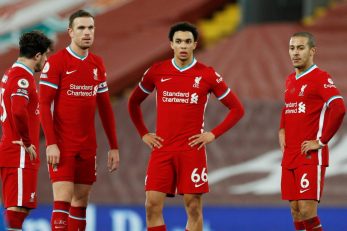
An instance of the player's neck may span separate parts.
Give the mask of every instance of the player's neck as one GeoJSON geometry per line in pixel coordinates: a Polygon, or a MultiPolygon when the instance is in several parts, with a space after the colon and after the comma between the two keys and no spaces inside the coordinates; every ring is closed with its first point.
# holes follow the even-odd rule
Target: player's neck
{"type": "Polygon", "coordinates": [[[174,57],[174,61],[176,65],[180,68],[184,68],[188,66],[193,62],[194,58],[193,56],[191,57],[190,58],[186,60],[182,60],[178,58],[174,57]]]}
{"type": "Polygon", "coordinates": [[[35,64],[33,60],[22,57],[18,57],[17,62],[22,64],[29,68],[29,70],[30,68],[33,73],[35,69],[35,64]]]}
{"type": "Polygon", "coordinates": [[[75,44],[73,43],[71,43],[69,47],[70,47],[71,50],[79,56],[83,57],[87,56],[88,52],[88,49],[82,49],[75,44]]]}
{"type": "Polygon", "coordinates": [[[309,62],[304,66],[297,68],[295,68],[296,74],[297,75],[299,75],[305,72],[311,67],[314,65],[313,61],[311,62],[309,62]]]}

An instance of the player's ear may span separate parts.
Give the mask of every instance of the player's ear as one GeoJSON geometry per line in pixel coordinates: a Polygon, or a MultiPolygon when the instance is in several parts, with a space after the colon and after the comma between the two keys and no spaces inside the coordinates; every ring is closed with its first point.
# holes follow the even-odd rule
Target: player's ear
{"type": "Polygon", "coordinates": [[[73,31],[71,27],[68,27],[67,31],[70,37],[72,37],[72,35],[73,31]]]}
{"type": "Polygon", "coordinates": [[[39,60],[41,58],[42,54],[39,52],[35,54],[34,58],[35,60],[39,60]]]}
{"type": "Polygon", "coordinates": [[[194,41],[194,45],[193,49],[195,50],[197,46],[197,41],[194,41]]]}
{"type": "Polygon", "coordinates": [[[316,47],[312,47],[310,50],[310,55],[313,56],[314,56],[317,50],[316,51],[316,47]]]}
{"type": "Polygon", "coordinates": [[[172,49],[173,51],[174,49],[174,45],[173,41],[170,41],[170,45],[172,49]]]}

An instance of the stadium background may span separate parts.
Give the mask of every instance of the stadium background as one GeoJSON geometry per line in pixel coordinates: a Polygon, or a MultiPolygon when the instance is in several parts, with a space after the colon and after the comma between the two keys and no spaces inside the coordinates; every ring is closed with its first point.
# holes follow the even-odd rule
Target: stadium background
{"type": "MultiPolygon", "coordinates": [[[[42,30],[55,40],[55,50],[66,47],[69,41],[66,31],[68,15],[80,8],[88,9],[96,15],[96,41],[91,50],[104,58],[107,70],[109,86],[116,118],[121,158],[120,170],[110,176],[106,168],[107,143],[100,121],[96,121],[98,137],[98,179],[91,194],[91,204],[88,208],[88,230],[139,231],[145,230],[143,184],[149,151],[143,144],[130,121],[127,111],[127,100],[130,92],[145,71],[153,62],[172,56],[167,37],[168,27],[178,21],[186,20],[197,24],[201,34],[199,50],[195,53],[198,60],[212,66],[219,72],[245,105],[246,115],[236,127],[208,146],[209,177],[211,192],[204,196],[205,231],[246,231],[261,230],[266,231],[293,230],[288,205],[280,199],[279,189],[281,152],[278,148],[277,133],[285,77],[293,70],[288,55],[288,38],[294,32],[303,30],[312,32],[318,40],[318,53],[315,60],[319,67],[329,72],[345,98],[347,91],[346,68],[347,52],[347,2],[323,0],[189,0],[73,0],[0,0],[0,73],[4,72],[16,59],[18,38],[22,32],[35,29],[42,30]]],[[[319,211],[325,230],[336,231],[347,230],[345,222],[347,211],[347,132],[346,121],[331,143],[331,158],[326,180],[326,185],[319,211]]],[[[39,208],[32,213],[24,225],[24,230],[37,231],[48,231],[52,197],[51,187],[45,163],[43,138],[40,152],[42,163],[39,175],[39,208]]],[[[184,231],[185,213],[181,205],[181,196],[166,201],[165,217],[169,231],[184,231]]],[[[224,118],[226,110],[213,96],[207,106],[205,127],[207,131],[224,118]]],[[[146,122],[151,128],[155,128],[155,100],[152,94],[142,107],[146,122]]]]}

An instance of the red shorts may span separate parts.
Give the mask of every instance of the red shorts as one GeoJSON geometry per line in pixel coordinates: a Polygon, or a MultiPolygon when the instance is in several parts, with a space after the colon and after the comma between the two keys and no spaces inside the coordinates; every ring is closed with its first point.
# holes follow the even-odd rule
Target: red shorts
{"type": "Polygon", "coordinates": [[[3,183],[2,190],[3,199],[5,208],[12,207],[23,207],[27,208],[32,209],[37,207],[37,185],[38,169],[29,169],[4,167],[0,169],[1,173],[1,178],[3,183]]]}
{"type": "Polygon", "coordinates": [[[207,174],[207,166],[205,148],[200,150],[196,150],[172,152],[161,152],[157,150],[153,151],[150,157],[147,172],[145,186],[145,191],[157,191],[165,193],[169,196],[173,196],[176,194],[198,194],[207,193],[209,190],[207,174]]]}
{"type": "Polygon", "coordinates": [[[95,156],[96,151],[90,151],[88,152],[61,152],[60,163],[53,168],[51,164],[48,166],[51,182],[65,181],[73,182],[76,184],[85,184],[92,185],[96,180],[96,154],[95,156]]]}
{"type": "Polygon", "coordinates": [[[282,200],[315,200],[320,201],[322,194],[324,184],[324,180],[326,168],[325,166],[309,165],[302,165],[295,169],[289,169],[282,167],[282,178],[281,182],[282,200]]]}

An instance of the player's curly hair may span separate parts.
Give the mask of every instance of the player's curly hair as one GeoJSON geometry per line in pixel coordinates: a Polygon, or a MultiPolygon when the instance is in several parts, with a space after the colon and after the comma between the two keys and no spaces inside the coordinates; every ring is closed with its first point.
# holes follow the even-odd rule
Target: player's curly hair
{"type": "Polygon", "coordinates": [[[310,48],[315,47],[316,47],[316,43],[315,38],[311,33],[307,32],[303,31],[305,32],[298,32],[294,33],[291,37],[304,37],[308,39],[308,44],[310,48]]]}
{"type": "Polygon", "coordinates": [[[70,15],[69,20],[69,28],[72,28],[73,23],[76,18],[83,17],[90,17],[94,19],[94,16],[90,13],[84,10],[79,10],[70,15]]]}
{"type": "Polygon", "coordinates": [[[38,53],[44,54],[48,49],[52,50],[52,46],[53,42],[43,33],[39,31],[33,31],[22,34],[19,40],[19,57],[32,58],[38,53]]]}
{"type": "Polygon", "coordinates": [[[169,32],[168,37],[170,41],[173,41],[173,37],[175,33],[175,32],[180,31],[188,31],[192,33],[194,38],[195,43],[198,39],[199,34],[198,33],[197,29],[193,24],[186,22],[179,22],[171,27],[169,32]]]}

